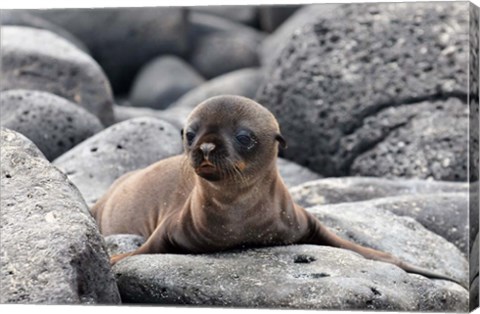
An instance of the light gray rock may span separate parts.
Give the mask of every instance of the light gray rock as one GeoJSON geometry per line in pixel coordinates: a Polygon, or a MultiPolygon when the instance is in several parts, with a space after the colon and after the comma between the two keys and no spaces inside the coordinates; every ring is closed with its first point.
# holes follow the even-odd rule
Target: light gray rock
{"type": "Polygon", "coordinates": [[[180,130],[169,123],[160,119],[145,117],[128,120],[114,125],[110,127],[81,143],[58,158],[54,160],[53,164],[66,174],[69,178],[79,189],[89,206],[93,205],[116,179],[127,172],[145,167],[159,160],[181,153],[182,149],[180,130]]]}
{"type": "MultiPolygon", "coordinates": [[[[79,49],[87,53],[88,53],[88,50],[84,44],[80,40],[64,29],[52,23],[33,14],[31,14],[23,10],[14,10],[2,9],[1,13],[1,25],[18,26],[24,26],[47,30],[52,32],[66,39],[74,45],[79,49]]],[[[33,9],[31,13],[35,13],[33,9]]]]}
{"type": "Polygon", "coordinates": [[[2,113],[0,117],[0,125],[23,134],[32,141],[42,152],[48,160],[52,160],[64,153],[77,144],[103,129],[101,122],[92,114],[80,107],[61,97],[45,92],[29,90],[9,90],[0,93],[0,106],[2,113]]]}
{"type": "Polygon", "coordinates": [[[289,147],[284,156],[325,176],[342,176],[354,174],[365,176],[393,176],[425,178],[431,177],[440,180],[465,181],[467,148],[465,140],[468,121],[467,111],[468,51],[468,4],[455,2],[441,3],[425,3],[351,4],[328,6],[320,5],[310,12],[312,18],[295,31],[279,54],[270,53],[274,61],[267,67],[266,78],[255,99],[274,112],[289,143],[289,147]],[[373,119],[377,127],[373,129],[373,119]],[[361,161],[355,160],[360,155],[361,161]]]}
{"type": "Polygon", "coordinates": [[[259,69],[253,68],[243,69],[222,75],[206,82],[198,87],[185,94],[172,105],[171,108],[179,108],[179,107],[192,109],[200,103],[209,98],[215,96],[226,94],[243,96],[249,98],[254,98],[257,91],[264,78],[263,72],[259,69]]]}
{"type": "Polygon", "coordinates": [[[113,268],[124,303],[146,303],[254,308],[278,308],[350,310],[431,311],[465,311],[468,306],[468,292],[459,285],[444,281],[433,281],[420,276],[408,274],[393,265],[367,260],[352,252],[328,247],[305,245],[285,246],[203,255],[180,255],[175,254],[141,255],[125,259],[116,264],[113,268]]]}
{"type": "Polygon", "coordinates": [[[27,27],[13,26],[2,26],[2,33],[1,57],[2,63],[1,73],[2,79],[0,90],[19,89],[28,89],[46,91],[65,98],[77,104],[95,115],[106,125],[112,123],[113,119],[112,103],[113,99],[109,83],[101,68],[91,57],[77,48],[65,39],[49,31],[27,27]]]}
{"type": "Polygon", "coordinates": [[[114,235],[110,235],[105,237],[105,241],[108,252],[110,256],[117,254],[127,253],[135,250],[143,244],[146,240],[142,236],[129,234],[116,234],[114,235]]]}
{"type": "Polygon", "coordinates": [[[258,23],[258,17],[259,6],[228,5],[223,5],[219,6],[215,5],[208,5],[206,6],[195,6],[189,8],[191,12],[199,12],[208,14],[227,19],[233,22],[239,23],[251,26],[256,26],[258,23]]]}
{"type": "Polygon", "coordinates": [[[182,129],[188,116],[192,109],[186,108],[172,108],[164,110],[157,110],[150,108],[114,105],[113,108],[114,109],[115,123],[121,122],[127,120],[134,118],[143,117],[152,117],[164,120],[172,124],[179,129],[182,129]]]}
{"type": "Polygon", "coordinates": [[[369,177],[344,177],[340,178],[326,178],[310,182],[291,188],[290,192],[295,201],[302,206],[309,207],[319,205],[361,201],[392,196],[413,195],[444,193],[469,193],[469,187],[467,183],[441,181],[410,179],[389,179],[369,177]]]}
{"type": "Polygon", "coordinates": [[[295,163],[282,158],[277,158],[277,166],[280,174],[283,180],[287,187],[293,187],[304,183],[310,181],[317,180],[321,178],[321,176],[313,172],[307,168],[301,166],[295,163]]]}
{"type": "Polygon", "coordinates": [[[157,56],[164,54],[184,55],[188,49],[187,32],[188,28],[186,12],[183,8],[167,7],[143,7],[141,8],[108,8],[39,10],[34,13],[52,22],[61,26],[82,40],[105,71],[116,94],[127,93],[135,75],[142,65],[157,56]]]}
{"type": "Polygon", "coordinates": [[[298,10],[302,5],[267,5],[259,7],[259,12],[260,28],[265,31],[270,33],[276,30],[280,26],[298,10]]]}
{"type": "Polygon", "coordinates": [[[111,272],[108,258],[103,241],[83,199],[78,191],[61,172],[51,165],[33,143],[18,133],[7,129],[1,129],[1,186],[2,196],[0,201],[1,225],[2,236],[0,250],[1,273],[0,280],[0,303],[88,304],[120,303],[120,297],[114,278],[111,272]]]}
{"type": "Polygon", "coordinates": [[[132,106],[139,107],[147,107],[157,109],[164,109],[174,102],[185,93],[202,84],[205,80],[188,64],[180,58],[173,56],[161,56],[144,65],[135,79],[131,90],[129,99],[132,106]]]}
{"type": "Polygon", "coordinates": [[[368,247],[391,253],[405,261],[437,272],[451,276],[459,280],[466,286],[468,281],[468,262],[460,250],[452,243],[440,236],[428,230],[413,218],[405,216],[401,217],[388,210],[375,205],[370,201],[318,206],[308,208],[323,224],[330,228],[341,237],[368,247]]]}

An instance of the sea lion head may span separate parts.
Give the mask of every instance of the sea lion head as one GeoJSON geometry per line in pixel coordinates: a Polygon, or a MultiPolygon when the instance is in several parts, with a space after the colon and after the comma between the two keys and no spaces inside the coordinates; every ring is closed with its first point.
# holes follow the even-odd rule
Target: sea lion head
{"type": "Polygon", "coordinates": [[[210,98],[201,103],[192,111],[182,132],[185,153],[196,174],[207,181],[216,182],[230,180],[246,183],[266,172],[272,170],[278,151],[278,144],[285,148],[285,141],[281,135],[278,123],[272,113],[264,107],[250,99],[238,96],[223,95],[210,98]]]}

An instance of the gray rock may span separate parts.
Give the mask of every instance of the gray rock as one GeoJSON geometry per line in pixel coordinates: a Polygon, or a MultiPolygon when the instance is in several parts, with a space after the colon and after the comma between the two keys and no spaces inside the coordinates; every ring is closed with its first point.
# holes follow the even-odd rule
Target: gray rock
{"type": "MultiPolygon", "coordinates": [[[[476,236],[474,242],[473,240],[472,248],[469,255],[469,262],[470,270],[469,268],[470,274],[470,284],[472,284],[475,278],[479,276],[479,247],[478,232],[476,236]]],[[[477,293],[478,295],[478,290],[477,293]]]]}
{"type": "Polygon", "coordinates": [[[161,119],[166,121],[172,124],[179,129],[183,128],[187,117],[192,110],[188,108],[172,108],[165,110],[157,110],[148,108],[114,105],[115,124],[116,123],[120,122],[134,118],[143,117],[152,117],[161,119]]]}
{"type": "Polygon", "coordinates": [[[258,25],[258,15],[259,7],[255,6],[231,5],[224,5],[220,6],[212,5],[206,6],[200,6],[190,7],[191,12],[199,12],[214,15],[219,17],[224,18],[230,21],[247,25],[252,26],[258,25]]]}
{"type": "Polygon", "coordinates": [[[113,267],[124,303],[186,304],[191,305],[254,308],[278,308],[352,310],[429,311],[465,311],[468,306],[468,292],[458,285],[450,282],[429,280],[423,277],[408,274],[393,265],[367,260],[352,252],[328,247],[305,245],[283,247],[274,247],[205,255],[184,255],[168,254],[135,256],[121,261],[113,267]]]}
{"type": "Polygon", "coordinates": [[[259,12],[260,28],[265,31],[270,33],[274,31],[281,25],[293,14],[302,6],[300,5],[270,5],[266,6],[262,6],[259,8],[259,12]]]}
{"type": "Polygon", "coordinates": [[[261,42],[258,38],[253,38],[250,36],[245,36],[241,33],[229,32],[219,32],[202,37],[196,43],[189,60],[193,67],[207,79],[213,78],[229,72],[244,68],[255,67],[259,66],[258,48],[261,42]]]}
{"type": "Polygon", "coordinates": [[[23,134],[32,141],[42,152],[48,160],[52,160],[64,153],[77,144],[103,129],[101,122],[95,116],[78,106],[65,99],[46,92],[27,90],[9,90],[0,93],[0,106],[2,113],[0,120],[0,125],[23,134]]]}
{"type": "Polygon", "coordinates": [[[154,57],[163,54],[183,55],[187,50],[188,45],[187,38],[187,21],[186,12],[183,8],[165,7],[144,7],[140,8],[116,8],[72,9],[40,10],[37,14],[50,21],[65,28],[84,42],[91,52],[93,57],[98,61],[108,76],[116,94],[128,91],[134,77],[141,66],[154,57]]]}
{"type": "Polygon", "coordinates": [[[142,236],[129,234],[115,234],[117,235],[112,235],[105,237],[105,241],[108,252],[110,256],[117,254],[125,253],[130,252],[135,250],[143,244],[146,240],[142,236]]]}
{"type": "Polygon", "coordinates": [[[264,78],[263,72],[259,69],[252,68],[250,69],[244,69],[225,74],[209,81],[194,89],[187,93],[175,102],[170,108],[187,108],[192,109],[200,103],[211,97],[226,94],[237,95],[249,98],[253,98],[264,78]]]}
{"type": "Polygon", "coordinates": [[[145,167],[161,159],[181,153],[182,149],[180,130],[169,123],[158,119],[145,117],[128,120],[110,127],[81,143],[58,158],[54,160],[53,164],[66,174],[69,178],[79,189],[89,206],[93,205],[104,193],[113,182],[124,173],[145,167]]]}
{"type": "Polygon", "coordinates": [[[49,31],[26,27],[12,26],[2,26],[2,43],[1,48],[2,56],[2,66],[1,70],[2,82],[0,87],[2,91],[10,89],[28,89],[46,91],[65,98],[79,105],[95,115],[105,124],[110,124],[113,120],[112,104],[113,99],[109,83],[102,70],[94,60],[65,39],[49,31]]]}
{"type": "MultiPolygon", "coordinates": [[[[440,236],[428,230],[413,218],[405,216],[399,216],[384,208],[375,204],[375,201],[364,201],[366,202],[346,203],[331,205],[316,206],[307,209],[328,227],[342,237],[359,244],[393,254],[405,261],[437,272],[451,276],[462,282],[465,287],[468,281],[468,262],[460,250],[452,243],[440,236]]],[[[463,232],[465,223],[464,219],[462,226],[463,232]]]]}
{"type": "Polygon", "coordinates": [[[449,182],[409,179],[392,179],[361,177],[344,177],[340,178],[326,178],[307,183],[291,188],[290,192],[294,200],[303,207],[309,207],[318,205],[342,203],[345,202],[354,202],[393,196],[432,194],[437,193],[469,193],[469,187],[467,183],[449,182]]]}
{"type": "Polygon", "coordinates": [[[277,158],[277,166],[280,174],[283,180],[287,187],[293,187],[309,181],[317,180],[321,178],[321,176],[313,172],[307,168],[301,166],[295,163],[282,158],[277,158]]]}
{"type": "Polygon", "coordinates": [[[161,56],[145,64],[135,79],[130,94],[130,102],[132,106],[139,107],[147,107],[157,109],[164,109],[174,102],[185,93],[202,84],[205,80],[188,64],[178,57],[172,56],[161,56]]]}
{"type": "Polygon", "coordinates": [[[46,304],[101,303],[120,303],[120,297],[115,280],[111,272],[108,258],[103,241],[83,199],[77,189],[69,182],[65,176],[47,161],[33,143],[18,133],[7,129],[1,129],[1,186],[2,196],[0,201],[1,225],[2,236],[0,250],[1,260],[0,293],[0,303],[42,303],[46,304]]]}
{"type": "Polygon", "coordinates": [[[466,140],[468,133],[468,107],[457,98],[451,98],[445,101],[427,102],[386,109],[365,119],[363,125],[350,134],[341,139],[336,161],[340,173],[347,172],[352,175],[388,177],[403,177],[432,178],[436,180],[467,181],[468,147],[466,140]]]}
{"type": "Polygon", "coordinates": [[[14,10],[2,9],[1,14],[1,25],[18,26],[25,26],[34,28],[43,29],[50,31],[66,39],[74,45],[79,49],[87,53],[88,53],[88,50],[84,44],[80,40],[64,29],[46,20],[22,10],[14,10]]]}
{"type": "MultiPolygon", "coordinates": [[[[259,90],[257,100],[270,109],[277,117],[283,132],[290,145],[284,156],[327,176],[347,175],[351,173],[366,175],[375,175],[377,166],[384,175],[388,170],[396,176],[408,176],[449,180],[463,180],[466,176],[466,169],[462,169],[466,156],[466,144],[461,141],[467,125],[466,104],[468,50],[468,17],[465,13],[468,7],[467,3],[449,3],[428,3],[348,4],[334,7],[331,11],[322,12],[294,33],[281,53],[275,57],[266,74],[269,78],[259,90]],[[378,149],[385,136],[406,136],[410,129],[412,142],[405,155],[388,153],[374,164],[370,163],[351,172],[352,158],[373,149],[378,149]],[[371,118],[383,114],[390,119],[382,130],[371,129],[370,137],[350,149],[349,143],[343,143],[342,139],[363,130],[367,119],[371,118]],[[424,115],[435,115],[441,119],[428,129],[435,128],[430,132],[425,132],[427,116],[418,118],[424,122],[415,121],[419,108],[429,107],[424,115]],[[395,107],[412,113],[397,119],[384,111],[395,107]],[[419,148],[420,164],[417,168],[412,162],[413,152],[419,148]],[[454,129],[443,137],[436,129],[442,130],[449,127],[454,129]],[[443,139],[450,139],[452,143],[444,143],[443,139]],[[436,160],[434,156],[441,156],[442,160],[436,160]],[[418,147],[423,140],[425,147],[418,147]],[[457,101],[448,97],[458,97],[457,101]],[[455,115],[448,120],[448,115],[455,115]]],[[[382,125],[382,121],[377,121],[377,125],[382,125]]]]}

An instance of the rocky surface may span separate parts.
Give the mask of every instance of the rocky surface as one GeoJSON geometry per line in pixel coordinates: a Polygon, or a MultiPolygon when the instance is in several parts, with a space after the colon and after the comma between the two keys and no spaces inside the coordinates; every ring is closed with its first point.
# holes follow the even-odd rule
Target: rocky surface
{"type": "Polygon", "coordinates": [[[54,160],[53,164],[66,174],[71,181],[77,186],[89,206],[95,203],[98,198],[102,196],[111,184],[124,173],[147,166],[159,160],[181,153],[182,149],[180,130],[169,123],[159,119],[145,117],[128,120],[114,125],[106,129],[76,146],[58,158],[54,160]]]}
{"type": "Polygon", "coordinates": [[[341,178],[327,178],[313,181],[291,188],[290,192],[295,201],[302,206],[307,207],[318,205],[342,203],[347,202],[354,202],[393,196],[453,193],[469,193],[469,187],[467,183],[450,182],[442,181],[432,181],[413,179],[391,179],[368,177],[343,177],[341,178]]]}
{"type": "Polygon", "coordinates": [[[169,54],[182,55],[186,53],[188,45],[187,36],[187,22],[186,11],[180,8],[168,7],[127,8],[81,9],[72,10],[64,9],[37,11],[40,16],[63,27],[82,40],[105,71],[109,78],[116,93],[127,92],[132,79],[141,66],[151,59],[162,54],[169,54]],[[104,27],[107,22],[109,27],[104,27]]]}
{"type": "Polygon", "coordinates": [[[222,75],[203,84],[187,93],[175,102],[172,106],[172,108],[177,108],[179,107],[192,109],[198,104],[211,97],[226,94],[236,95],[253,98],[264,78],[263,73],[260,69],[252,68],[235,71],[222,75]]]}
{"type": "Polygon", "coordinates": [[[106,125],[112,123],[113,119],[112,105],[113,99],[109,83],[102,70],[96,62],[88,55],[63,38],[49,31],[27,27],[13,26],[2,26],[2,33],[1,57],[2,63],[1,73],[2,79],[1,90],[16,89],[31,89],[49,92],[65,98],[79,105],[95,115],[106,125]]]}
{"type": "Polygon", "coordinates": [[[134,256],[119,262],[113,267],[124,303],[186,304],[191,305],[258,308],[282,308],[348,310],[356,309],[373,310],[377,309],[397,311],[466,311],[468,292],[459,285],[444,281],[432,281],[422,277],[408,274],[393,265],[367,260],[352,252],[328,247],[305,245],[284,247],[275,247],[206,255],[177,255],[171,254],[134,256]]]}
{"type": "Polygon", "coordinates": [[[294,14],[301,6],[299,5],[276,5],[274,6],[261,6],[259,9],[259,15],[260,25],[261,29],[265,31],[270,33],[276,30],[280,26],[294,14]]]}
{"type": "Polygon", "coordinates": [[[259,13],[258,6],[251,6],[229,5],[215,6],[217,5],[210,5],[206,6],[194,6],[189,8],[191,12],[198,12],[210,14],[219,17],[227,19],[231,21],[247,25],[254,26],[258,24],[259,13]]]}
{"type": "Polygon", "coordinates": [[[1,211],[1,230],[2,234],[0,252],[1,256],[0,303],[29,303],[62,304],[80,303],[89,304],[120,303],[120,298],[115,280],[110,271],[110,267],[103,241],[83,199],[78,191],[61,172],[51,165],[33,143],[18,133],[7,129],[1,129],[1,185],[2,197],[0,203],[1,211]]]}
{"type": "Polygon", "coordinates": [[[183,128],[185,122],[188,115],[192,109],[179,107],[180,108],[172,108],[165,110],[157,110],[150,108],[114,105],[114,111],[115,123],[121,122],[127,120],[134,118],[143,117],[153,117],[161,119],[167,121],[175,126],[179,129],[183,128]]]}
{"type": "Polygon", "coordinates": [[[139,247],[145,242],[145,238],[139,235],[127,234],[117,234],[113,235],[105,236],[105,241],[108,252],[110,256],[123,253],[130,252],[135,250],[139,247]]]}
{"type": "Polygon", "coordinates": [[[129,99],[132,106],[139,107],[147,107],[157,109],[164,109],[174,102],[185,93],[202,84],[205,80],[188,64],[180,58],[173,56],[161,56],[144,65],[135,79],[131,90],[129,99]]]}
{"type": "Polygon", "coordinates": [[[280,54],[275,57],[266,74],[269,78],[259,90],[257,100],[272,110],[277,118],[290,145],[284,156],[327,176],[360,175],[374,175],[407,176],[461,181],[466,179],[465,159],[467,146],[465,141],[467,120],[466,89],[468,55],[468,19],[466,3],[420,3],[412,4],[393,3],[389,4],[349,4],[336,7],[328,15],[318,9],[310,11],[313,18],[295,30],[280,54]],[[365,136],[362,140],[356,141],[351,138],[365,136]],[[377,127],[370,130],[369,124],[377,127]],[[455,27],[445,27],[448,23],[455,27]],[[442,133],[446,128],[450,132],[442,133]]]}
{"type": "Polygon", "coordinates": [[[66,39],[74,45],[79,49],[87,53],[88,53],[88,50],[84,44],[80,40],[64,29],[46,20],[34,15],[24,11],[18,10],[14,10],[2,9],[1,16],[1,25],[19,26],[24,26],[47,30],[52,32],[66,39]]]}
{"type": "Polygon", "coordinates": [[[307,168],[301,166],[295,163],[282,158],[277,158],[277,165],[280,175],[287,187],[294,187],[303,183],[311,181],[320,179],[321,176],[313,172],[307,168]]]}
{"type": "Polygon", "coordinates": [[[2,114],[0,117],[0,125],[23,134],[32,141],[42,152],[48,160],[52,160],[64,153],[77,144],[95,134],[104,128],[98,118],[82,108],[61,97],[45,92],[29,90],[9,90],[0,93],[0,106],[2,114]]]}

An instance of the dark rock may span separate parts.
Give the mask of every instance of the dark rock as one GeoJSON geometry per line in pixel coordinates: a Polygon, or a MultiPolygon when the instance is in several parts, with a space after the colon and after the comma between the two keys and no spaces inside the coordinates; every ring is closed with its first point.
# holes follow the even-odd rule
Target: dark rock
{"type": "Polygon", "coordinates": [[[457,98],[451,98],[446,101],[426,102],[393,108],[386,109],[365,119],[362,126],[340,140],[340,146],[336,160],[340,173],[365,176],[432,178],[438,180],[467,181],[468,149],[467,141],[468,133],[468,107],[457,98]]]}
{"type": "Polygon", "coordinates": [[[193,305],[252,308],[282,308],[348,310],[433,311],[465,311],[468,306],[468,292],[457,284],[444,281],[432,281],[420,276],[410,275],[393,265],[367,260],[352,252],[328,247],[308,245],[296,245],[294,246],[265,248],[204,255],[180,255],[175,254],[141,255],[128,258],[115,265],[113,269],[116,275],[123,302],[128,303],[184,304],[193,305]]]}
{"type": "MultiPolygon", "coordinates": [[[[318,206],[308,208],[323,224],[329,227],[341,237],[368,247],[391,253],[405,261],[439,273],[448,275],[459,280],[466,286],[468,281],[468,263],[464,255],[455,245],[442,237],[428,230],[413,218],[405,216],[399,216],[372,201],[318,206]]],[[[394,209],[395,203],[391,201],[388,208],[394,209]]],[[[465,219],[460,227],[465,231],[465,219]]]]}
{"type": "Polygon", "coordinates": [[[180,130],[169,123],[155,118],[136,118],[112,126],[81,143],[54,161],[54,165],[64,172],[79,189],[89,206],[95,203],[115,180],[126,172],[145,167],[161,159],[181,153],[182,149],[180,130]]]}
{"type": "Polygon", "coordinates": [[[95,115],[105,124],[110,124],[113,120],[112,104],[113,100],[109,83],[102,70],[94,60],[65,39],[49,31],[26,27],[12,26],[2,26],[2,43],[1,47],[2,57],[2,66],[1,70],[2,82],[0,87],[2,91],[10,89],[28,89],[46,91],[65,98],[79,105],[95,115]]]}
{"type": "Polygon", "coordinates": [[[157,109],[164,109],[177,100],[181,96],[192,89],[202,84],[204,80],[193,68],[181,59],[174,56],[162,56],[153,60],[145,65],[135,79],[130,94],[130,102],[132,106],[139,107],[147,107],[157,109]]]}
{"type": "Polygon", "coordinates": [[[260,89],[257,100],[270,109],[277,116],[284,135],[289,141],[289,149],[285,151],[285,157],[327,176],[347,175],[351,173],[366,175],[384,175],[388,172],[398,176],[431,177],[446,180],[463,180],[466,176],[466,169],[462,169],[466,156],[466,143],[461,142],[467,125],[466,104],[468,17],[465,13],[468,3],[430,3],[348,4],[335,7],[325,19],[326,12],[320,12],[316,19],[309,22],[296,31],[280,54],[274,60],[266,74],[269,78],[260,89]],[[378,149],[385,136],[407,136],[409,130],[411,143],[406,154],[388,153],[375,162],[364,166],[358,161],[354,171],[350,171],[350,167],[357,155],[366,154],[369,149],[378,149]],[[395,108],[413,113],[398,118],[389,116],[385,128],[372,131],[371,137],[349,150],[350,144],[341,141],[362,129],[368,119],[395,108]],[[442,119],[428,127],[429,132],[425,132],[428,114],[442,119]],[[411,162],[414,149],[419,157],[419,167],[411,162]],[[424,121],[415,121],[419,108],[428,108],[419,119],[424,121]],[[444,136],[438,131],[446,128],[454,128],[444,136]],[[450,23],[457,26],[453,28],[444,26],[450,23]],[[447,99],[451,96],[461,100],[447,99]],[[423,142],[426,147],[417,147],[423,142]],[[448,115],[455,115],[448,120],[448,115]],[[435,156],[443,158],[438,161],[435,156]],[[439,100],[429,102],[423,100],[439,100]]]}
{"type": "Polygon", "coordinates": [[[170,108],[187,108],[192,109],[200,103],[211,97],[226,94],[237,95],[249,98],[253,98],[257,92],[259,86],[262,82],[264,78],[263,72],[259,69],[252,68],[250,69],[244,69],[225,74],[209,81],[194,89],[187,93],[175,102],[170,108]]]}
{"type": "Polygon", "coordinates": [[[268,5],[266,6],[261,6],[259,9],[259,13],[260,25],[261,29],[265,31],[270,33],[274,31],[302,6],[298,5],[268,5]]]}
{"type": "Polygon", "coordinates": [[[0,250],[1,257],[0,296],[0,303],[42,303],[46,304],[101,303],[120,303],[120,298],[114,277],[110,271],[110,266],[103,241],[83,199],[78,191],[65,176],[47,161],[33,143],[18,133],[7,129],[1,129],[1,188],[2,194],[0,205],[2,236],[0,250]]]}
{"type": "Polygon", "coordinates": [[[88,53],[88,50],[84,44],[80,40],[64,29],[46,20],[22,10],[12,10],[2,9],[1,16],[1,25],[15,26],[25,26],[34,28],[43,29],[50,31],[66,39],[74,45],[79,49],[87,53],[88,53]]]}
{"type": "Polygon", "coordinates": [[[321,178],[321,176],[313,172],[307,168],[301,166],[295,163],[282,158],[277,158],[277,166],[280,174],[283,180],[287,187],[293,187],[309,181],[317,180],[321,178]]]}
{"type": "Polygon", "coordinates": [[[103,129],[102,123],[96,117],[82,108],[65,99],[46,92],[27,90],[9,90],[0,93],[0,105],[2,113],[0,120],[0,125],[20,133],[30,139],[42,152],[48,160],[52,160],[64,153],[77,144],[103,129]]]}
{"type": "Polygon", "coordinates": [[[347,202],[354,202],[393,196],[432,194],[437,193],[469,193],[469,188],[467,183],[433,181],[410,179],[392,179],[359,177],[345,177],[341,178],[326,178],[310,182],[291,188],[290,192],[295,202],[304,207],[310,207],[318,205],[333,204],[347,202]]]}
{"type": "Polygon", "coordinates": [[[183,8],[163,7],[143,7],[141,8],[113,8],[40,10],[38,14],[48,20],[65,28],[84,42],[91,52],[93,57],[98,61],[108,76],[116,94],[128,91],[134,77],[141,66],[153,58],[163,54],[183,55],[187,50],[187,21],[186,12],[183,8]]]}
{"type": "Polygon", "coordinates": [[[217,16],[234,22],[243,24],[255,27],[258,25],[258,12],[259,7],[257,6],[224,5],[220,6],[211,5],[206,6],[200,6],[190,7],[191,12],[199,12],[217,16]]]}
{"type": "Polygon", "coordinates": [[[249,36],[245,36],[241,33],[227,32],[218,32],[201,38],[195,45],[190,58],[190,62],[195,69],[208,79],[236,70],[244,68],[255,67],[259,65],[258,49],[261,41],[249,36]]]}
{"type": "Polygon", "coordinates": [[[105,237],[105,241],[108,252],[110,256],[117,254],[127,253],[135,250],[143,244],[146,240],[142,236],[129,234],[115,234],[117,235],[112,235],[105,237]]]}
{"type": "Polygon", "coordinates": [[[120,122],[134,118],[143,117],[152,117],[164,120],[172,124],[179,129],[183,128],[187,117],[192,110],[188,108],[172,108],[165,110],[157,110],[148,108],[125,106],[114,105],[115,124],[116,123],[120,122]]]}

